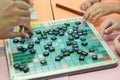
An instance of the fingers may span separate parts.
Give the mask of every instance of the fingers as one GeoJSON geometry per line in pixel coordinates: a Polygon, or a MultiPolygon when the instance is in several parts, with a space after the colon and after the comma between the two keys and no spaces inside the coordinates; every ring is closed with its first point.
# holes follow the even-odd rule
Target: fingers
{"type": "MultiPolygon", "coordinates": [[[[24,25],[24,29],[25,27],[27,31],[28,30],[29,33],[32,33],[32,30],[30,26],[30,15],[29,6],[26,2],[22,1],[21,2],[17,2],[19,3],[18,6],[20,9],[18,15],[20,15],[20,17],[18,18],[21,18],[17,20],[20,20],[19,23],[20,21],[19,25],[23,24],[24,25]]],[[[26,1],[30,3],[30,0],[24,0],[26,1]]],[[[22,31],[23,26],[22,28],[21,26],[20,31],[22,31]]]]}
{"type": "Polygon", "coordinates": [[[19,0],[13,2],[15,3],[13,5],[18,7],[19,9],[28,10],[29,10],[29,5],[25,2],[21,0],[17,1],[19,0]]]}
{"type": "Polygon", "coordinates": [[[101,25],[101,32],[102,38],[104,35],[105,34],[109,34],[113,32],[115,30],[120,30],[120,18],[109,18],[105,20],[104,20],[102,24],[101,25]]]}
{"type": "Polygon", "coordinates": [[[33,34],[32,27],[31,29],[30,23],[28,23],[24,26],[28,26],[24,28],[25,30],[25,32],[33,34]]]}
{"type": "MultiPolygon", "coordinates": [[[[21,9],[23,10],[20,9],[17,14],[19,15],[17,21],[15,22],[19,24],[17,25],[22,25],[20,24],[24,25],[24,29],[28,30],[29,33],[33,33],[31,28],[30,25],[30,19],[31,21],[30,16],[30,11],[29,10],[21,9]]],[[[22,26],[19,31],[22,31],[22,27],[23,28],[22,26]]]]}
{"type": "Polygon", "coordinates": [[[30,24],[23,24],[25,25],[20,25],[19,28],[20,28],[19,31],[20,33],[23,29],[24,27],[24,31],[25,33],[29,33],[33,34],[33,32],[31,28],[30,24]]]}
{"type": "Polygon", "coordinates": [[[23,16],[26,17],[30,17],[30,13],[28,4],[21,0],[17,1],[19,0],[15,1],[14,0],[10,7],[12,8],[10,8],[12,13],[10,13],[20,17],[22,16],[23,18],[23,16]]]}
{"type": "Polygon", "coordinates": [[[106,35],[105,29],[106,29],[112,25],[112,22],[111,21],[107,19],[108,20],[103,21],[103,22],[100,27],[101,28],[101,32],[102,38],[104,35],[105,33],[106,35]]]}
{"type": "Polygon", "coordinates": [[[84,11],[85,10],[84,7],[84,2],[81,6],[80,4],[80,9],[84,11]]]}
{"type": "Polygon", "coordinates": [[[91,5],[91,3],[87,2],[89,3],[83,3],[80,7],[81,10],[86,11],[91,5]]]}
{"type": "Polygon", "coordinates": [[[88,5],[84,5],[86,6],[85,11],[91,6],[91,3],[86,4],[88,5]]]}
{"type": "Polygon", "coordinates": [[[81,3],[80,9],[86,11],[89,7],[98,2],[100,2],[100,0],[89,0],[87,1],[82,4],[81,3]]]}
{"type": "Polygon", "coordinates": [[[98,11],[98,12],[95,17],[94,22],[100,18],[101,17],[107,15],[107,12],[103,11],[98,11]]]}
{"type": "Polygon", "coordinates": [[[105,33],[108,34],[112,33],[115,28],[116,25],[115,24],[111,26],[105,30],[105,33]]]}
{"type": "Polygon", "coordinates": [[[94,22],[101,17],[105,15],[110,14],[110,11],[105,9],[107,7],[103,6],[103,5],[106,5],[107,6],[106,4],[103,4],[103,3],[96,3],[92,6],[90,8],[87,9],[87,11],[85,12],[84,16],[85,20],[87,20],[90,21],[91,19],[94,18],[94,22]],[[102,5],[103,4],[103,5],[102,5]]]}
{"type": "Polygon", "coordinates": [[[87,9],[87,11],[85,12],[84,17],[85,20],[88,20],[89,19],[90,20],[90,16],[92,18],[94,15],[92,13],[94,12],[94,14],[98,13],[98,11],[96,12],[96,10],[98,8],[94,7],[94,5],[92,6],[89,9],[87,9]],[[91,15],[92,14],[92,15],[91,15]]]}
{"type": "Polygon", "coordinates": [[[95,5],[94,7],[94,5],[88,9],[84,15],[84,18],[89,21],[94,17],[94,22],[101,17],[107,14],[106,13],[103,9],[102,9],[98,7],[95,5]]]}
{"type": "Polygon", "coordinates": [[[20,16],[26,17],[30,17],[30,11],[26,10],[19,10],[17,14],[20,16]]]}
{"type": "Polygon", "coordinates": [[[20,16],[25,17],[30,17],[30,13],[28,5],[27,7],[28,4],[21,0],[17,1],[19,0],[15,1],[12,1],[10,4],[4,11],[8,13],[6,13],[9,17],[13,16],[14,19],[20,19],[17,17],[22,17],[20,16]]]}
{"type": "MultiPolygon", "coordinates": [[[[17,15],[19,15],[18,18],[17,22],[19,22],[18,25],[24,24],[22,25],[26,24],[29,24],[29,26],[26,26],[26,27],[30,33],[32,32],[30,28],[29,30],[30,26],[29,28],[30,24],[30,12],[28,6],[28,4],[23,1],[19,2],[16,3],[21,3],[17,6],[19,6],[19,9],[17,15]]],[[[23,27],[21,27],[20,30],[21,31],[23,27]]]]}
{"type": "MultiPolygon", "coordinates": [[[[30,25],[30,18],[23,17],[19,17],[21,18],[18,20],[20,20],[18,24],[19,26],[19,31],[20,33],[23,29],[24,27],[24,32],[33,34],[33,32],[30,25]]],[[[18,22],[18,21],[17,20],[17,22],[18,22]]]]}
{"type": "Polygon", "coordinates": [[[81,10],[85,11],[85,3],[83,3],[80,7],[81,10]]]}
{"type": "MultiPolygon", "coordinates": [[[[87,19],[88,21],[92,19],[92,18],[100,13],[100,10],[95,10],[97,11],[92,12],[89,14],[87,19]]],[[[97,19],[95,17],[94,23],[98,18],[97,19]]]]}
{"type": "Polygon", "coordinates": [[[6,37],[9,38],[20,37],[29,38],[28,34],[21,32],[10,32],[8,36],[6,37]]]}

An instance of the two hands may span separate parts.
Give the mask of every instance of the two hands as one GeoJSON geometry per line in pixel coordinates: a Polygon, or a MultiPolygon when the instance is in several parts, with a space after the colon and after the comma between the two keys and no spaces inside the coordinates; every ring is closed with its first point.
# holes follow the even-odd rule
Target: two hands
{"type": "Polygon", "coordinates": [[[17,37],[24,37],[28,38],[29,37],[27,33],[33,33],[31,28],[30,25],[30,15],[29,8],[29,4],[32,4],[30,0],[22,0],[24,1],[20,0],[7,0],[5,1],[1,1],[0,5],[1,4],[4,6],[1,6],[0,11],[1,9],[0,14],[0,27],[1,25],[0,30],[0,38],[3,39],[17,37]],[[20,25],[25,25],[22,27],[20,27],[20,31],[18,32],[13,32],[13,30],[15,26],[19,26],[20,25]],[[21,32],[21,29],[24,28],[24,32],[21,32]],[[8,6],[5,6],[6,5],[8,6]]]}
{"type": "MultiPolygon", "coordinates": [[[[101,17],[112,13],[116,13],[120,14],[120,5],[119,3],[111,2],[103,2],[105,3],[101,2],[99,1],[101,0],[91,0],[87,1],[81,5],[81,9],[85,11],[86,11],[84,15],[84,21],[88,20],[91,21],[89,20],[94,19],[94,22],[100,18],[101,17]]],[[[105,20],[104,20],[102,24],[101,25],[101,33],[102,37],[107,34],[109,34],[113,32],[115,30],[120,30],[120,18],[109,18],[105,20]]],[[[115,38],[114,42],[116,49],[118,52],[119,54],[120,52],[120,35],[119,35],[115,38]]]]}

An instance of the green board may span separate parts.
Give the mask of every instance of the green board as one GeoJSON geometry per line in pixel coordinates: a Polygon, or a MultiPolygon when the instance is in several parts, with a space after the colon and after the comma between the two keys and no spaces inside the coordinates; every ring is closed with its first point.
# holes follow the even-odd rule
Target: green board
{"type": "Polygon", "coordinates": [[[11,79],[15,80],[21,79],[25,79],[44,78],[50,78],[55,76],[56,75],[65,75],[63,74],[69,75],[73,74],[80,73],[97,70],[102,69],[104,69],[114,67],[117,65],[117,59],[109,48],[105,42],[100,36],[99,34],[91,23],[87,22],[88,23],[81,23],[82,17],[77,17],[79,18],[73,18],[61,20],[52,21],[40,23],[32,24],[34,34],[32,36],[30,33],[30,38],[27,39],[18,37],[11,39],[9,39],[5,40],[5,45],[8,63],[10,74],[11,79]]]}

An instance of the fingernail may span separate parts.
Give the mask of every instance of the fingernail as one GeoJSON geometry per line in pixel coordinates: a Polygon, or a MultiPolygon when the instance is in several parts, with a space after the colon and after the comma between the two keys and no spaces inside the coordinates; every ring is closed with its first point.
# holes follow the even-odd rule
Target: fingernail
{"type": "Polygon", "coordinates": [[[86,22],[86,19],[81,20],[84,22],[86,22]]]}

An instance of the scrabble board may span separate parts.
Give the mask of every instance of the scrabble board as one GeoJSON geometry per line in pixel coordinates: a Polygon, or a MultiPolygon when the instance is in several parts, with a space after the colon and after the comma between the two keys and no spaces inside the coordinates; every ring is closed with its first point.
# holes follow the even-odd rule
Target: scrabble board
{"type": "Polygon", "coordinates": [[[117,59],[114,55],[114,54],[103,39],[102,39],[100,35],[92,24],[88,22],[84,23],[80,22],[82,21],[82,17],[79,17],[75,18],[71,18],[59,20],[44,22],[37,23],[31,25],[33,30],[34,34],[29,34],[30,38],[22,38],[18,37],[10,39],[7,39],[3,42],[5,43],[5,47],[8,64],[9,69],[10,79],[15,80],[22,80],[39,78],[42,79],[49,79],[51,78],[63,76],[70,75],[92,71],[93,71],[110,68],[117,66],[117,59]]]}

